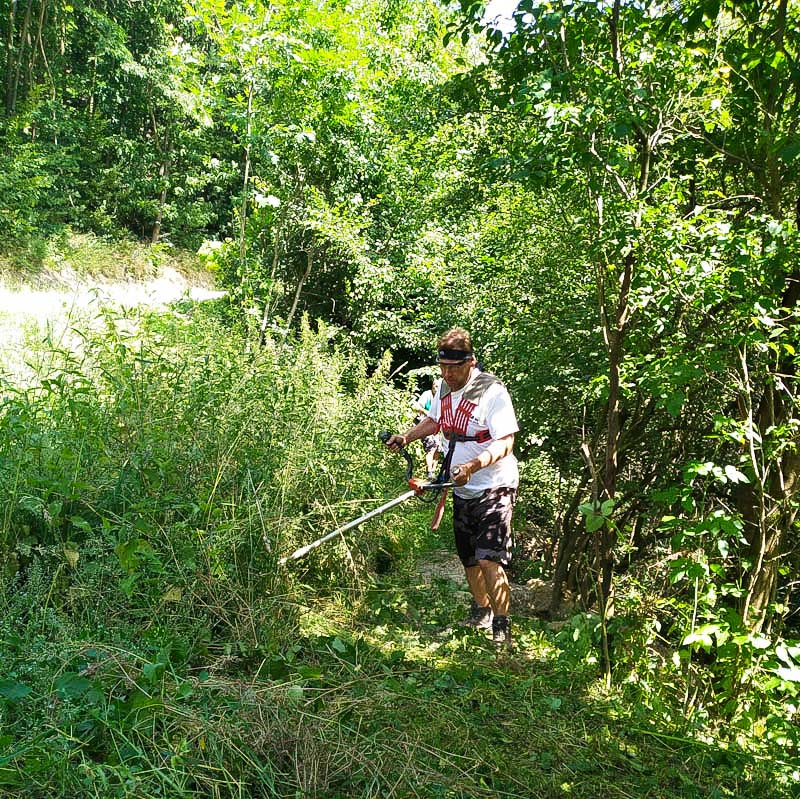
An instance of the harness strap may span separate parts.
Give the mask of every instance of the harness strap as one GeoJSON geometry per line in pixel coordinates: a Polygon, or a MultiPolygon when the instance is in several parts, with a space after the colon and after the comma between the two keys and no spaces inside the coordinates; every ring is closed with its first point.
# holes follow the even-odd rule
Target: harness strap
{"type": "Polygon", "coordinates": [[[442,428],[442,434],[449,442],[465,442],[474,441],[480,443],[484,443],[491,440],[491,434],[488,429],[479,431],[474,435],[470,436],[457,432],[453,429],[446,429],[442,428]]]}
{"type": "Polygon", "coordinates": [[[446,382],[442,385],[441,394],[441,410],[439,431],[450,442],[440,472],[441,480],[448,480],[450,476],[449,471],[456,443],[460,443],[474,441],[480,443],[491,441],[491,432],[487,429],[477,431],[476,435],[468,436],[466,433],[471,414],[478,405],[482,396],[489,387],[500,382],[496,376],[486,372],[480,372],[474,379],[464,392],[455,410],[453,408],[451,392],[446,382]]]}
{"type": "Polygon", "coordinates": [[[450,478],[450,467],[455,448],[456,442],[455,438],[450,440],[447,452],[443,460],[438,479],[442,482],[447,482],[450,478]]]}

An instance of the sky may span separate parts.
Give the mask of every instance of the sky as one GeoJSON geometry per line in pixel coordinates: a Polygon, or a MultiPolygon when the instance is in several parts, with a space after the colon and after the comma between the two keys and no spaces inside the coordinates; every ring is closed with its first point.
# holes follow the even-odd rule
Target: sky
{"type": "Polygon", "coordinates": [[[498,22],[497,28],[507,32],[514,28],[511,20],[511,16],[518,4],[519,0],[489,0],[484,15],[484,20],[493,21],[496,17],[498,22]]]}

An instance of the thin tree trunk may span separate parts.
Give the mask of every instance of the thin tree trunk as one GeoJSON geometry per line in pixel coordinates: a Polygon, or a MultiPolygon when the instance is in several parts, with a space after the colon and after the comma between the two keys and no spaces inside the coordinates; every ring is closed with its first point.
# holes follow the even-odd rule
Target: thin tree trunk
{"type": "Polygon", "coordinates": [[[314,259],[314,248],[311,244],[306,251],[307,260],[306,269],[301,277],[294,295],[293,302],[286,320],[286,330],[287,336],[291,326],[292,322],[298,306],[299,300],[303,286],[311,273],[314,259]]]}
{"type": "MultiPolygon", "coordinates": [[[[753,484],[739,484],[737,488],[737,507],[742,515],[751,568],[743,575],[746,590],[739,607],[744,622],[752,632],[769,631],[772,619],[770,606],[776,599],[781,561],[786,553],[797,513],[794,507],[800,474],[800,460],[790,446],[780,455],[767,459],[763,451],[757,451],[751,441],[749,456],[756,479],[753,484]]],[[[783,219],[784,188],[790,173],[782,167],[775,144],[781,135],[782,121],[791,124],[797,110],[796,91],[790,91],[779,81],[770,81],[759,87],[761,147],[748,164],[760,186],[766,208],[776,220],[783,219]]],[[[797,420],[796,369],[793,357],[787,355],[780,360],[764,382],[765,387],[756,408],[751,406],[751,391],[746,358],[742,359],[743,376],[742,398],[753,434],[766,435],[767,431],[784,429],[797,420]]],[[[765,39],[770,40],[771,49],[792,59],[785,46],[789,9],[789,0],[778,0],[771,8],[775,11],[767,17],[768,24],[751,26],[749,45],[754,52],[765,50],[765,39]]],[[[795,313],[800,299],[800,269],[788,277],[780,304],[790,316],[795,313]]],[[[796,199],[795,224],[800,223],[800,199],[796,199]]],[[[796,435],[792,444],[800,443],[796,435]]]]}
{"type": "Polygon", "coordinates": [[[171,146],[168,140],[167,142],[162,161],[159,168],[159,175],[162,181],[162,187],[160,192],[155,222],[152,230],[151,243],[156,244],[160,241],[161,227],[163,219],[163,212],[166,201],[168,190],[168,183],[170,171],[171,146]]]}
{"type": "MultiPolygon", "coordinates": [[[[745,575],[746,590],[740,609],[745,622],[753,632],[768,630],[770,625],[769,606],[775,601],[778,585],[778,571],[790,532],[797,516],[793,501],[800,484],[800,457],[789,450],[771,464],[769,470],[760,467],[751,437],[750,461],[757,480],[752,484],[739,484],[737,504],[744,521],[744,534],[748,543],[749,559],[754,566],[745,575]]],[[[749,379],[746,356],[742,355],[744,385],[743,392],[751,428],[763,436],[770,429],[785,427],[794,417],[794,391],[789,398],[778,392],[771,381],[765,389],[755,412],[749,406],[749,379]]],[[[800,270],[789,277],[782,301],[782,307],[793,310],[800,300],[800,270]]],[[[787,391],[797,375],[793,358],[785,357],[778,364],[776,369],[787,391]]]]}
{"type": "MultiPolygon", "coordinates": [[[[621,371],[625,336],[630,313],[629,298],[635,257],[630,252],[625,258],[614,326],[608,333],[609,357],[609,391],[607,419],[606,453],[601,478],[601,498],[615,499],[619,465],[619,447],[621,432],[621,371]]],[[[615,529],[609,520],[598,532],[599,537],[601,608],[604,618],[613,614],[613,574],[615,541],[616,537],[615,529]]]]}
{"type": "Polygon", "coordinates": [[[172,145],[169,127],[165,128],[162,143],[153,103],[151,97],[148,97],[148,102],[151,120],[151,124],[155,146],[160,156],[159,174],[161,185],[155,221],[151,233],[151,244],[157,244],[160,238],[164,207],[168,191],[168,180],[170,172],[172,145]]]}
{"type": "MultiPolygon", "coordinates": [[[[26,64],[25,77],[24,85],[27,91],[34,85],[34,73],[38,49],[38,33],[32,34],[33,27],[29,22],[28,56],[26,64]]],[[[32,0],[29,4],[29,8],[32,12],[32,0]]],[[[36,16],[40,18],[42,9],[40,7],[40,13],[36,16]]]]}
{"type": "Polygon", "coordinates": [[[239,254],[242,267],[242,282],[245,274],[244,264],[246,253],[246,226],[248,211],[248,190],[251,166],[251,144],[252,128],[254,85],[251,78],[248,88],[248,97],[247,102],[244,158],[244,170],[240,211],[240,231],[239,254]]]}
{"type": "Polygon", "coordinates": [[[55,100],[56,96],[56,89],[49,62],[44,46],[43,35],[47,9],[47,0],[41,0],[40,12],[37,27],[35,50],[41,54],[43,66],[49,82],[51,86],[52,99],[55,100]]]}
{"type": "Polygon", "coordinates": [[[588,480],[588,475],[584,473],[580,485],[576,488],[568,508],[564,514],[561,527],[561,534],[557,552],[552,584],[552,588],[549,611],[554,614],[561,604],[563,589],[569,570],[571,561],[576,550],[581,534],[580,526],[570,524],[578,512],[578,508],[582,501],[588,480]],[[568,529],[567,525],[571,525],[568,529]]]}
{"type": "Polygon", "coordinates": [[[12,89],[10,104],[12,110],[16,107],[17,97],[18,99],[23,56],[27,45],[29,45],[29,33],[31,17],[32,4],[32,0],[28,0],[20,34],[12,89]]]}
{"type": "Polygon", "coordinates": [[[5,110],[7,115],[11,115],[14,111],[13,84],[13,77],[15,70],[15,59],[14,36],[16,20],[16,14],[17,0],[10,0],[9,5],[7,23],[8,27],[6,39],[5,87],[5,110]]]}
{"type": "Polygon", "coordinates": [[[273,247],[271,268],[268,286],[269,295],[265,298],[265,302],[259,332],[259,343],[263,346],[266,342],[266,332],[270,317],[273,291],[274,280],[280,260],[283,226],[283,218],[280,224],[276,226],[273,239],[273,247]]]}

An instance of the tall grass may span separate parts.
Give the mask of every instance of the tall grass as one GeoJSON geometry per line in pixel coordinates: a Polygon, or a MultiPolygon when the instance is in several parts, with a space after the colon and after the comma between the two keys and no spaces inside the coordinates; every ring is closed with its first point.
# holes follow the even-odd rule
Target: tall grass
{"type": "MultiPolygon", "coordinates": [[[[0,760],[0,784],[23,786],[47,796],[74,796],[80,785],[90,795],[238,795],[241,776],[231,772],[233,761],[269,784],[267,754],[236,753],[237,725],[219,717],[209,726],[199,715],[223,714],[228,699],[192,706],[196,682],[252,669],[297,641],[299,588],[290,573],[277,567],[278,558],[396,490],[402,470],[376,445],[375,432],[383,426],[396,427],[408,399],[387,385],[385,365],[368,377],[364,361],[338,351],[333,330],[303,328],[295,338],[273,340],[249,355],[242,339],[211,312],[194,307],[185,313],[158,314],[105,311],[90,324],[77,324],[70,345],[41,334],[27,341],[29,373],[24,384],[5,379],[0,414],[0,550],[3,562],[0,635],[7,678],[0,682],[1,743],[8,753],[0,760]],[[178,765],[182,746],[193,751],[191,775],[178,765]],[[137,788],[128,793],[124,774],[135,767],[137,788]]],[[[380,546],[371,534],[344,546],[334,541],[305,578],[358,583],[380,546]]]]}
{"type": "Polygon", "coordinates": [[[620,629],[617,673],[631,676],[609,693],[599,686],[595,618],[580,613],[556,631],[520,612],[515,618],[518,653],[496,656],[482,636],[453,626],[464,605],[463,587],[440,578],[427,586],[398,567],[383,580],[375,572],[409,561],[427,545],[427,521],[406,506],[282,569],[278,558],[403,490],[403,463],[376,443],[375,432],[407,423],[408,396],[387,383],[387,363],[372,368],[332,329],[303,326],[296,336],[272,338],[255,351],[214,306],[188,307],[167,314],[103,312],[91,319],[73,319],[67,334],[31,330],[22,362],[18,351],[4,360],[0,422],[0,797],[67,799],[78,797],[256,797],[336,799],[378,797],[646,797],[650,798],[794,796],[797,788],[796,738],[788,734],[775,758],[776,730],[733,731],[717,744],[713,720],[681,717],[681,666],[653,662],[649,615],[633,630],[620,629]]]}

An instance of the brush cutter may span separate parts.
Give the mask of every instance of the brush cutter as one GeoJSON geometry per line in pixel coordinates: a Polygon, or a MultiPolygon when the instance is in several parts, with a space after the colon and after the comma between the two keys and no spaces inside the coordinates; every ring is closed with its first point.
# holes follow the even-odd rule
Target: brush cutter
{"type": "MultiPolygon", "coordinates": [[[[283,565],[289,561],[301,558],[324,543],[414,497],[426,502],[434,502],[441,492],[437,508],[434,514],[435,528],[432,524],[432,529],[437,529],[444,507],[448,488],[455,485],[451,482],[446,482],[444,472],[440,473],[439,477],[432,481],[424,481],[413,477],[414,464],[411,456],[406,449],[402,448],[400,452],[407,462],[406,479],[410,489],[394,499],[351,521],[320,538],[296,550],[291,554],[280,559],[278,564],[283,565]]],[[[379,439],[385,443],[392,436],[387,430],[378,434],[379,439]]]]}

